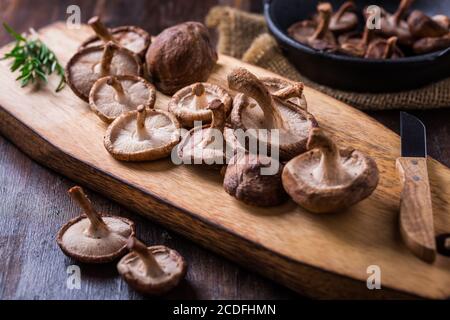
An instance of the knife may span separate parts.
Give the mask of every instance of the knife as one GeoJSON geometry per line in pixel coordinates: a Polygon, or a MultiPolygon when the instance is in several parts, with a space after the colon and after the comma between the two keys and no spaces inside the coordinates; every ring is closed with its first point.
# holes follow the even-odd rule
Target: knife
{"type": "Polygon", "coordinates": [[[413,116],[405,112],[401,112],[400,118],[401,128],[401,157],[397,159],[396,166],[400,176],[402,187],[400,206],[400,231],[405,244],[417,257],[431,264],[436,258],[436,245],[431,197],[427,166],[426,128],[420,120],[413,116]]]}

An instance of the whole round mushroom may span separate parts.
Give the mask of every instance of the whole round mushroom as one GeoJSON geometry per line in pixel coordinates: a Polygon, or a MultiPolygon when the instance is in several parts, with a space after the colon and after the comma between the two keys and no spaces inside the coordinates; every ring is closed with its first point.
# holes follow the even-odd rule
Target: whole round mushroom
{"type": "Polygon", "coordinates": [[[306,111],[307,109],[307,103],[305,95],[303,93],[304,87],[304,83],[287,80],[275,77],[261,77],[260,80],[266,87],[271,95],[286,102],[290,103],[306,111]]]}
{"type": "Polygon", "coordinates": [[[161,295],[166,293],[176,287],[185,276],[187,271],[187,264],[181,255],[176,251],[164,246],[156,246],[148,247],[134,237],[129,239],[128,244],[128,248],[131,252],[122,258],[117,266],[118,272],[129,285],[137,291],[143,294],[150,295],[161,295]]]}
{"type": "Polygon", "coordinates": [[[276,160],[266,156],[245,153],[241,156],[238,152],[230,161],[226,170],[223,185],[226,192],[238,200],[250,205],[264,207],[276,206],[281,204],[286,201],[288,197],[282,185],[281,176],[284,167],[276,160]]]}
{"type": "Polygon", "coordinates": [[[165,30],[155,38],[148,50],[146,56],[147,69],[152,81],[160,91],[168,95],[172,95],[179,90],[187,86],[197,82],[206,82],[213,70],[218,60],[218,56],[209,36],[208,30],[203,24],[196,22],[187,22],[172,27],[165,30]]]}
{"type": "Polygon", "coordinates": [[[332,7],[330,3],[320,3],[317,7],[318,13],[318,22],[311,20],[300,21],[292,25],[288,30],[289,35],[294,39],[299,42],[321,51],[332,51],[336,50],[337,46],[336,40],[333,34],[329,29],[330,22],[332,14],[332,7]]]}
{"type": "Polygon", "coordinates": [[[405,16],[413,1],[414,0],[401,0],[398,8],[396,12],[392,14],[382,9],[382,14],[380,22],[380,28],[375,30],[379,34],[385,37],[397,37],[400,44],[403,45],[408,46],[412,45],[413,37],[410,31],[408,23],[404,19],[405,16]]]}
{"type": "Polygon", "coordinates": [[[354,1],[345,1],[342,5],[337,12],[333,14],[330,20],[329,26],[329,30],[336,33],[342,33],[347,32],[353,30],[357,27],[358,23],[358,17],[355,12],[356,6],[354,1]]]}
{"type": "Polygon", "coordinates": [[[211,166],[219,166],[224,164],[226,160],[226,149],[224,137],[225,121],[225,107],[221,100],[216,99],[210,103],[207,109],[212,113],[212,120],[210,125],[196,127],[189,131],[183,138],[179,145],[177,150],[178,156],[184,164],[201,164],[211,166]]]}
{"type": "Polygon", "coordinates": [[[397,59],[405,56],[402,51],[397,45],[397,41],[398,41],[397,37],[392,37],[388,39],[382,39],[374,40],[369,46],[365,54],[365,58],[374,59],[397,59]]]}
{"type": "Polygon", "coordinates": [[[89,95],[93,85],[99,79],[106,76],[115,75],[131,75],[140,76],[142,71],[140,58],[129,50],[118,46],[112,42],[110,42],[104,46],[94,47],[89,47],[78,52],[71,58],[66,67],[66,74],[67,82],[74,93],[84,101],[89,102],[89,95]]]}
{"type": "Polygon", "coordinates": [[[101,215],[93,208],[91,203],[84,193],[81,187],[75,187],[69,190],[69,193],[84,211],[84,214],[70,221],[61,228],[57,236],[57,242],[62,251],[68,256],[79,262],[92,264],[109,263],[123,256],[127,251],[127,240],[135,235],[135,226],[133,222],[125,218],[105,215],[101,215]]]}
{"type": "MultiPolygon", "coordinates": [[[[231,116],[231,122],[234,129],[241,129],[254,141],[266,144],[269,150],[277,149],[281,160],[288,160],[306,151],[306,145],[311,129],[318,126],[317,122],[311,114],[270,94],[268,89],[261,80],[244,68],[237,68],[228,77],[228,82],[230,89],[240,92],[234,99],[234,104],[231,116]],[[272,138],[271,130],[275,130],[280,138],[276,140],[272,138]]],[[[244,147],[248,148],[248,144],[244,147]]]]}
{"type": "Polygon", "coordinates": [[[351,206],[361,201],[371,195],[378,185],[379,177],[378,169],[374,160],[360,152],[352,149],[338,149],[335,143],[318,128],[314,128],[311,133],[308,143],[309,152],[303,154],[295,158],[286,164],[282,175],[282,180],[284,188],[294,201],[302,207],[314,213],[328,213],[338,211],[351,206]]]}
{"type": "Polygon", "coordinates": [[[203,125],[210,123],[212,119],[212,112],[206,109],[213,100],[219,99],[224,105],[225,114],[228,115],[231,110],[232,104],[232,99],[228,92],[220,86],[208,83],[197,83],[186,87],[177,92],[172,98],[169,104],[169,111],[176,116],[183,127],[191,128],[194,127],[195,122],[202,122],[203,125]]]}
{"type": "Polygon", "coordinates": [[[167,157],[171,154],[172,150],[178,143],[180,139],[180,125],[174,116],[167,112],[153,109],[147,109],[142,104],[137,111],[133,111],[123,114],[112,123],[107,130],[104,141],[105,148],[116,160],[132,162],[157,160],[167,157]]]}
{"type": "Polygon", "coordinates": [[[91,37],[84,41],[80,47],[81,50],[91,47],[101,46],[111,41],[137,54],[143,58],[151,42],[151,37],[147,31],[135,26],[123,26],[110,29],[106,27],[98,16],[94,16],[88,22],[88,23],[97,35],[91,37]]]}
{"type": "Polygon", "coordinates": [[[110,76],[101,78],[95,82],[90,92],[89,99],[89,103],[92,110],[98,115],[100,119],[109,124],[125,112],[136,110],[138,106],[143,105],[149,109],[153,109],[156,99],[156,90],[153,85],[143,78],[131,75],[124,75],[122,76],[110,76]]]}

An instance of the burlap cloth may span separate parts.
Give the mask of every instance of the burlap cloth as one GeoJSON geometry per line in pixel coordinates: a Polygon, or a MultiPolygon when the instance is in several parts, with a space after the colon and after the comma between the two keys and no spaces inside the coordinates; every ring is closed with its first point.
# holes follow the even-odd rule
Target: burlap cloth
{"type": "Polygon", "coordinates": [[[358,108],[365,110],[412,109],[425,109],[450,107],[450,78],[438,82],[415,90],[392,93],[382,93],[378,94],[347,92],[320,85],[302,76],[289,62],[282,54],[274,38],[269,33],[263,16],[240,11],[233,8],[220,6],[212,8],[206,18],[206,25],[211,28],[217,28],[219,37],[218,42],[218,51],[223,54],[229,55],[255,65],[262,67],[291,79],[303,82],[307,85],[358,108]]]}

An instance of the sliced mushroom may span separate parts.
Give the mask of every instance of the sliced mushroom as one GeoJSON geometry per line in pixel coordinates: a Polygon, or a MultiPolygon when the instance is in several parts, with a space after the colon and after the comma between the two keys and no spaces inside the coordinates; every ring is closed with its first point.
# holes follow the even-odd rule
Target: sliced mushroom
{"type": "Polygon", "coordinates": [[[309,152],[303,154],[290,161],[283,170],[282,181],[285,189],[295,202],[304,208],[315,213],[323,213],[334,212],[351,206],[370,196],[377,186],[379,179],[379,174],[377,166],[374,160],[360,152],[352,149],[339,150],[335,143],[319,129],[315,128],[311,133],[308,143],[309,152]]]}
{"type": "Polygon", "coordinates": [[[423,54],[441,50],[446,49],[450,47],[450,32],[446,35],[441,37],[434,38],[430,38],[430,37],[420,39],[415,42],[413,46],[413,51],[417,54],[423,54]]]}
{"type": "Polygon", "coordinates": [[[146,80],[140,77],[129,75],[123,76],[110,76],[101,78],[95,83],[90,92],[89,101],[91,109],[105,122],[110,123],[125,112],[136,110],[138,106],[143,105],[149,109],[154,107],[156,99],[156,88],[146,80]]]}
{"type": "Polygon", "coordinates": [[[291,26],[288,30],[289,35],[297,41],[307,45],[317,50],[326,51],[332,51],[336,49],[336,40],[333,34],[329,29],[329,25],[332,13],[332,6],[328,3],[320,3],[317,8],[319,13],[318,22],[307,20],[298,22],[291,26]]]}
{"type": "Polygon", "coordinates": [[[287,160],[306,151],[306,145],[309,135],[311,129],[318,126],[317,122],[312,115],[305,111],[270,94],[266,86],[254,75],[245,69],[240,68],[233,71],[228,77],[228,82],[230,89],[241,92],[234,100],[234,105],[231,117],[231,121],[235,129],[243,129],[254,141],[258,141],[267,145],[269,149],[278,148],[281,160],[287,160]],[[274,140],[268,130],[272,129],[277,130],[279,136],[279,140],[274,140]]]}
{"type": "Polygon", "coordinates": [[[100,78],[111,75],[131,75],[140,76],[142,71],[140,59],[137,55],[126,49],[118,46],[111,42],[103,47],[90,47],[82,50],[75,54],[70,60],[67,65],[66,72],[67,81],[74,93],[84,101],[89,102],[89,94],[95,82],[100,78]]]}
{"type": "Polygon", "coordinates": [[[220,165],[224,164],[226,157],[225,150],[225,146],[223,134],[225,127],[225,105],[218,99],[211,102],[207,108],[212,114],[212,120],[210,125],[206,125],[202,127],[195,127],[184,136],[178,147],[178,155],[184,164],[195,164],[216,165],[220,165]]]}
{"type": "Polygon", "coordinates": [[[178,144],[180,137],[180,125],[174,116],[164,111],[147,109],[143,106],[139,106],[137,111],[128,112],[120,116],[111,124],[106,133],[104,144],[109,153],[116,159],[122,161],[149,161],[156,160],[167,157],[171,154],[173,148],[178,144]]]}
{"type": "Polygon", "coordinates": [[[337,33],[341,33],[346,32],[353,30],[357,27],[358,23],[358,16],[354,12],[356,8],[354,1],[346,1],[339,9],[335,14],[333,14],[330,20],[329,27],[330,31],[337,33]]]}
{"type": "Polygon", "coordinates": [[[409,15],[408,22],[409,28],[413,36],[417,38],[423,38],[428,37],[432,38],[439,37],[443,36],[449,33],[448,28],[440,24],[419,10],[415,10],[409,15]]]}
{"type": "Polygon", "coordinates": [[[63,252],[68,256],[82,263],[90,263],[95,264],[112,262],[125,254],[127,250],[127,240],[135,234],[135,227],[133,222],[125,218],[101,215],[93,208],[91,203],[80,187],[75,187],[69,190],[69,193],[84,211],[84,214],[70,221],[61,228],[57,236],[57,242],[63,252]]]}
{"type": "Polygon", "coordinates": [[[287,80],[275,77],[262,77],[260,79],[272,95],[286,102],[288,102],[306,111],[307,109],[307,102],[305,97],[303,93],[304,88],[304,84],[300,82],[289,81],[287,80]]]}
{"type": "Polygon", "coordinates": [[[382,39],[376,40],[371,43],[366,51],[365,58],[376,59],[397,59],[405,56],[399,47],[398,49],[397,42],[397,37],[392,37],[386,40],[382,39]]]}
{"type": "Polygon", "coordinates": [[[204,125],[210,123],[212,118],[212,113],[207,109],[211,101],[218,99],[224,104],[224,110],[227,116],[232,108],[232,99],[226,90],[219,86],[207,83],[197,83],[182,89],[175,94],[169,104],[169,111],[175,115],[182,125],[182,126],[191,128],[194,127],[194,122],[200,121],[204,125]]]}
{"type": "Polygon", "coordinates": [[[265,156],[249,154],[242,155],[236,154],[229,163],[225,174],[223,186],[226,192],[237,199],[249,205],[264,207],[276,206],[281,204],[287,200],[287,195],[283,188],[281,180],[281,175],[284,167],[276,160],[265,156]],[[274,172],[269,172],[265,174],[261,171],[264,167],[267,171],[270,166],[278,169],[274,172]]]}
{"type": "Polygon", "coordinates": [[[142,57],[144,56],[151,42],[151,36],[144,30],[135,26],[125,26],[109,29],[101,22],[100,18],[96,16],[90,19],[88,23],[94,31],[96,35],[89,38],[81,44],[80,50],[89,47],[101,46],[111,41],[137,54],[142,57]]]}
{"type": "Polygon", "coordinates": [[[137,291],[143,294],[154,295],[161,295],[175,288],[185,276],[187,271],[187,265],[182,256],[176,251],[164,246],[157,246],[147,247],[141,242],[134,237],[129,239],[128,244],[128,248],[131,252],[122,258],[117,267],[118,271],[126,282],[137,291]]]}
{"type": "Polygon", "coordinates": [[[383,10],[381,20],[380,19],[381,28],[376,30],[377,33],[381,34],[386,37],[397,37],[400,44],[408,46],[412,45],[413,38],[409,29],[408,23],[404,19],[405,16],[413,1],[414,0],[401,0],[400,4],[397,10],[394,14],[389,13],[383,10]]]}

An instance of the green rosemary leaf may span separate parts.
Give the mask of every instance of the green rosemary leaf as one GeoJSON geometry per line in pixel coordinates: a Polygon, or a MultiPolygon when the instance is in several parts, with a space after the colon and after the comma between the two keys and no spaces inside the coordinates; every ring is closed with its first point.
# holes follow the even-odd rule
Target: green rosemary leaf
{"type": "Polygon", "coordinates": [[[8,24],[4,23],[3,22],[4,29],[13,37],[18,41],[24,41],[25,43],[26,39],[24,37],[14,31],[8,24]]]}

